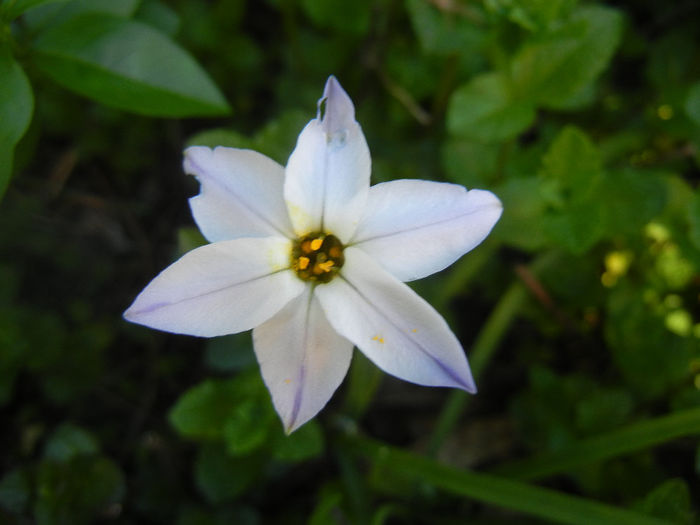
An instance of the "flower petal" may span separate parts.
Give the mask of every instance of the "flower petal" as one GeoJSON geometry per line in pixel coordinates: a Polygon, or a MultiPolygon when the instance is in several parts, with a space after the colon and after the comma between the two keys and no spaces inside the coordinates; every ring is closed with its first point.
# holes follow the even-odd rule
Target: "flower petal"
{"type": "Polygon", "coordinates": [[[415,280],[442,270],[483,241],[502,214],[502,206],[497,197],[490,192],[481,190],[468,191],[459,185],[418,180],[397,180],[376,185],[370,188],[365,212],[351,243],[364,251],[387,270],[402,281],[415,280]]]}
{"type": "Polygon", "coordinates": [[[287,213],[283,195],[284,168],[276,162],[261,154],[251,150],[220,147],[212,149],[200,145],[185,149],[184,168],[185,172],[196,176],[201,185],[200,194],[190,199],[190,206],[197,225],[205,237],[212,243],[247,236],[283,235],[291,238],[293,231],[287,213]]]}
{"type": "Polygon", "coordinates": [[[275,408],[281,418],[286,431],[290,433],[313,417],[324,407],[347,373],[352,355],[353,344],[335,332],[326,319],[309,285],[307,292],[292,301],[271,319],[253,330],[255,350],[264,380],[271,394],[275,408]]]}
{"type": "Polygon", "coordinates": [[[331,76],[327,82],[323,97],[319,103],[319,117],[309,122],[300,135],[287,164],[284,195],[295,232],[300,236],[316,231],[325,231],[333,234],[343,242],[347,241],[354,232],[365,205],[369,183],[371,161],[368,147],[361,129],[354,117],[354,105],[335,78],[331,76]],[[325,115],[320,119],[320,107],[325,100],[325,115]]]}
{"type": "Polygon", "coordinates": [[[317,286],[315,292],[329,321],[336,331],[351,341],[369,358],[384,371],[405,380],[424,385],[456,387],[474,393],[476,389],[468,363],[461,345],[444,320],[431,306],[408,287],[384,270],[359,248],[350,247],[345,249],[345,263],[340,276],[326,284],[317,286]]]}
{"type": "Polygon", "coordinates": [[[191,251],[161,272],[139,295],[123,316],[129,321],[170,332],[209,337],[235,333],[248,330],[269,319],[291,300],[303,292],[304,284],[289,268],[291,241],[278,237],[244,238],[206,245],[191,251]]]}

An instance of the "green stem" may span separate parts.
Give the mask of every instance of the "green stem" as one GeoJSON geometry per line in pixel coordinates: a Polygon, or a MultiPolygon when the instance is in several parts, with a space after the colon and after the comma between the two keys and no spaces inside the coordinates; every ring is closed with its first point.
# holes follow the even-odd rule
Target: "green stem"
{"type": "Polygon", "coordinates": [[[449,301],[455,297],[455,290],[464,290],[471,281],[479,274],[482,269],[494,256],[499,246],[498,242],[489,239],[480,245],[478,249],[464,257],[451,269],[444,282],[440,287],[440,291],[436,293],[431,302],[436,309],[441,312],[447,312],[449,301]]]}
{"type": "Polygon", "coordinates": [[[400,474],[404,479],[429,483],[448,492],[490,504],[561,523],[577,525],[588,525],[592,523],[599,525],[668,525],[668,522],[624,509],[611,506],[594,501],[523,483],[500,478],[492,475],[459,470],[425,457],[364,438],[355,437],[347,440],[347,449],[369,458],[380,472],[384,469],[400,474]]]}
{"type": "MultiPolygon", "coordinates": [[[[476,339],[469,356],[472,372],[477,379],[486,367],[515,318],[528,297],[528,293],[524,285],[518,280],[510,286],[501,298],[484,325],[476,339]]],[[[452,391],[439,416],[428,445],[428,454],[433,457],[438,453],[444,442],[456,424],[464,410],[469,398],[464,391],[452,391]]],[[[531,270],[535,273],[543,271],[556,259],[556,252],[543,254],[531,264],[531,270]]]]}
{"type": "Polygon", "coordinates": [[[342,447],[337,447],[335,451],[336,460],[339,468],[341,481],[350,507],[351,507],[355,523],[368,523],[369,519],[369,513],[368,500],[364,483],[356,464],[356,458],[347,453],[346,449],[342,447]]]}
{"type": "Polygon", "coordinates": [[[638,451],[683,436],[700,434],[700,408],[694,408],[634,424],[606,434],[583,440],[557,452],[544,454],[500,466],[493,471],[496,474],[523,480],[533,480],[564,472],[599,461],[638,451]]]}
{"type": "Polygon", "coordinates": [[[355,421],[359,420],[364,414],[373,398],[376,391],[383,377],[383,372],[360,352],[355,352],[353,358],[349,374],[348,386],[346,392],[344,400],[344,409],[355,421]]]}

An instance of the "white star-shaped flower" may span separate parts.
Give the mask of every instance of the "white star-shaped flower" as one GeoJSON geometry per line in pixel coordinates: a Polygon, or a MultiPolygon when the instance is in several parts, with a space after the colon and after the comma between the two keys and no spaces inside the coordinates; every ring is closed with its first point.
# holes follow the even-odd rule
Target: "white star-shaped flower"
{"type": "Polygon", "coordinates": [[[354,345],[386,373],[421,385],[455,387],[474,393],[476,389],[465,353],[443,318],[402,281],[412,281],[440,271],[480,243],[501,216],[502,204],[492,193],[451,184],[417,180],[397,180],[370,186],[370,153],[349,97],[334,77],[328,78],[317,115],[303,130],[285,168],[257,152],[245,149],[192,147],[185,150],[184,170],[198,178],[202,192],[189,200],[196,224],[211,244],[194,249],[160,273],[140,294],[124,315],[127,320],[164,331],[208,337],[219,336],[253,329],[254,348],[266,386],[287,432],[293,431],[316,415],[326,404],[348,371],[354,345]]]}

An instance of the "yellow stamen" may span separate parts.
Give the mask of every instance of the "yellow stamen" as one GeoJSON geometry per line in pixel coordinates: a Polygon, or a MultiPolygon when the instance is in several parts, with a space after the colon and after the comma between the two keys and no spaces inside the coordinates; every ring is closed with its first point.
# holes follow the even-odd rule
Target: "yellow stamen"
{"type": "Polygon", "coordinates": [[[322,263],[318,263],[318,266],[325,272],[329,272],[331,271],[331,267],[335,265],[333,260],[329,260],[327,261],[322,263]]]}
{"type": "Polygon", "coordinates": [[[323,239],[318,238],[316,239],[315,239],[310,242],[310,246],[313,251],[319,250],[321,247],[323,243],[323,239]]]}
{"type": "Polygon", "coordinates": [[[302,242],[300,247],[302,252],[307,254],[311,252],[312,251],[311,246],[311,242],[308,240],[306,240],[302,242]]]}
{"type": "Polygon", "coordinates": [[[305,270],[308,266],[311,260],[307,257],[301,256],[298,260],[298,266],[300,270],[305,270]]]}
{"type": "Polygon", "coordinates": [[[328,252],[331,257],[335,258],[339,258],[342,254],[342,250],[338,246],[334,246],[330,248],[329,252],[328,252]]]}
{"type": "Polygon", "coordinates": [[[327,261],[325,262],[318,262],[314,265],[313,269],[313,273],[317,275],[330,272],[333,265],[333,261],[327,261]]]}

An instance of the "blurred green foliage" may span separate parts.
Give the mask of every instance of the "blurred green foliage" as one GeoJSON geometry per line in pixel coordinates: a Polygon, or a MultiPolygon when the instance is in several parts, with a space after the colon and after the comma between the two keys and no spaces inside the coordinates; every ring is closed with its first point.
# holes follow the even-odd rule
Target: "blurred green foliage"
{"type": "Polygon", "coordinates": [[[537,0],[326,0],[0,0],[0,206],[0,407],[1,421],[0,522],[45,524],[116,523],[492,523],[527,519],[502,512],[502,507],[540,519],[570,523],[695,523],[698,506],[700,365],[700,5],[696,2],[537,0]],[[196,182],[181,173],[181,149],[191,144],[253,148],[284,164],[329,75],[335,73],[352,97],[373,155],[373,182],[409,177],[448,181],[495,192],[504,202],[504,215],[487,242],[446,271],[414,285],[448,318],[478,370],[479,394],[472,398],[394,381],[357,355],[347,381],[320,416],[289,437],[284,434],[258,372],[249,334],[203,340],[154,332],[121,321],[121,313],[148,280],[177,256],[205,242],[189,217],[186,199],[197,192],[196,182]],[[493,469],[500,478],[471,471],[493,469]]]}

